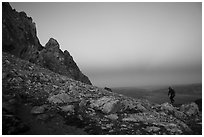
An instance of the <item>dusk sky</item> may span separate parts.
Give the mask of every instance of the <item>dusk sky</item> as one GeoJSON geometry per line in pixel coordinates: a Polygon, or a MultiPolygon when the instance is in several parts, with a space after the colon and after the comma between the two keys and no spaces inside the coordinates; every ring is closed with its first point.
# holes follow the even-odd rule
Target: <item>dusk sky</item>
{"type": "Polygon", "coordinates": [[[51,37],[57,40],[62,50],[68,50],[73,57],[78,66],[83,73],[88,76],[92,83],[96,86],[102,87],[106,86],[111,87],[118,87],[158,85],[189,84],[187,83],[201,83],[202,79],[202,3],[126,3],[70,3],[10,3],[12,7],[19,11],[25,11],[27,15],[32,17],[37,26],[37,34],[41,44],[44,46],[51,37]]]}

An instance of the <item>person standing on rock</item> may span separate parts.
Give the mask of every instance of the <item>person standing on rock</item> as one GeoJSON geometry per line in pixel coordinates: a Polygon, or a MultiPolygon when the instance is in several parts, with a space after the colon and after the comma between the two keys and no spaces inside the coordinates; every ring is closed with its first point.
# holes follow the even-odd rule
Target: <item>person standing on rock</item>
{"type": "Polygon", "coordinates": [[[175,91],[173,88],[169,87],[168,90],[169,88],[168,95],[170,99],[172,105],[174,103],[175,91]]]}

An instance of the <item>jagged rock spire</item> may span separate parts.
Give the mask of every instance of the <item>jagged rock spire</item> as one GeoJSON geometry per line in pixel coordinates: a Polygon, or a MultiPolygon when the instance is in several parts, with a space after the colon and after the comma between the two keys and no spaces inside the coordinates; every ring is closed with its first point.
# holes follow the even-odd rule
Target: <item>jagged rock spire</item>
{"type": "Polygon", "coordinates": [[[59,50],[60,47],[58,42],[56,42],[58,41],[53,38],[50,38],[48,42],[46,43],[45,48],[58,48],[59,50]]]}
{"type": "Polygon", "coordinates": [[[80,70],[77,65],[68,51],[63,52],[61,51],[59,43],[54,38],[50,38],[48,42],[44,47],[41,45],[37,36],[35,23],[33,21],[31,17],[27,17],[26,13],[24,12],[18,12],[9,5],[11,4],[3,2],[2,5],[2,22],[3,20],[2,27],[2,48],[4,52],[7,52],[23,59],[29,60],[30,62],[34,63],[51,70],[57,73],[68,76],[76,80],[83,82],[87,84],[91,84],[91,83],[87,76],[84,75],[80,70]]]}

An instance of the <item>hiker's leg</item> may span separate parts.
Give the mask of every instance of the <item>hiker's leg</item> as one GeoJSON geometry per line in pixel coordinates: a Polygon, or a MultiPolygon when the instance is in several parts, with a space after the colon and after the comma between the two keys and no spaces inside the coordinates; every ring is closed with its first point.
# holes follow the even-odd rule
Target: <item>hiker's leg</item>
{"type": "Polygon", "coordinates": [[[171,103],[172,105],[174,102],[174,100],[172,96],[170,97],[171,103]]]}
{"type": "Polygon", "coordinates": [[[172,96],[172,104],[173,104],[175,100],[174,99],[172,96]]]}

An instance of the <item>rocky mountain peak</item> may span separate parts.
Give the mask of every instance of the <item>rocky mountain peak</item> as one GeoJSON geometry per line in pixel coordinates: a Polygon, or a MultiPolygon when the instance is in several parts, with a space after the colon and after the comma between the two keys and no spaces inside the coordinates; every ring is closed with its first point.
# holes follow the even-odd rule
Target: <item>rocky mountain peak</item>
{"type": "Polygon", "coordinates": [[[45,48],[50,49],[51,48],[52,49],[56,48],[57,49],[61,48],[60,47],[59,43],[57,42],[58,41],[53,38],[50,38],[48,42],[46,43],[45,48]]]}
{"type": "Polygon", "coordinates": [[[9,3],[2,2],[2,22],[3,20],[2,27],[2,48],[4,52],[7,52],[21,58],[29,61],[36,64],[60,74],[65,75],[76,80],[83,82],[87,84],[91,84],[91,83],[87,76],[84,75],[80,70],[77,65],[68,51],[62,52],[62,51],[58,42],[54,38],[50,38],[45,47],[41,45],[37,36],[36,26],[31,17],[27,17],[26,13],[22,11],[23,12],[18,12],[11,7],[9,3]]]}
{"type": "Polygon", "coordinates": [[[67,58],[68,57],[70,56],[70,53],[66,50],[65,49],[64,54],[67,58]]]}

